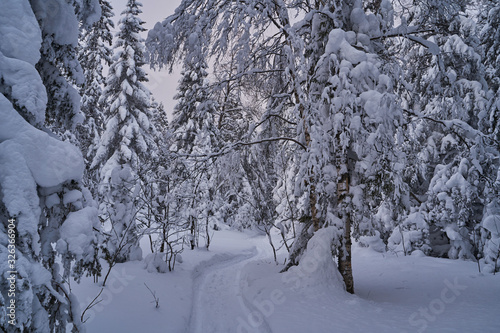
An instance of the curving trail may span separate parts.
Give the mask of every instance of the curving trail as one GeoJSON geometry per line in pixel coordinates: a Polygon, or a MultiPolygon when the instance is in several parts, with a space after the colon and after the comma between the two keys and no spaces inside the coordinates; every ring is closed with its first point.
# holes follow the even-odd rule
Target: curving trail
{"type": "Polygon", "coordinates": [[[228,332],[247,333],[270,333],[271,329],[265,318],[259,316],[257,325],[251,316],[258,311],[245,296],[242,289],[249,284],[241,273],[242,268],[247,264],[261,257],[260,253],[255,246],[249,250],[236,255],[228,254],[219,254],[210,259],[199,264],[193,271],[193,301],[187,331],[189,333],[224,333],[228,332]]]}

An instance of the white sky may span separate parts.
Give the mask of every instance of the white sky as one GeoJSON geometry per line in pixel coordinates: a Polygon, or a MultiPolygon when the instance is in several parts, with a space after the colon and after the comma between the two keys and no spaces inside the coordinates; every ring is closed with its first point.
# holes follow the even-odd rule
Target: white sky
{"type": "MultiPolygon", "coordinates": [[[[150,90],[157,101],[163,102],[170,121],[175,102],[172,97],[176,94],[176,89],[180,75],[178,70],[169,75],[167,70],[156,71],[150,70],[147,65],[145,68],[148,72],[149,76],[149,83],[146,85],[150,90]]],[[[146,22],[144,26],[148,30],[153,28],[156,23],[163,20],[170,15],[174,13],[176,7],[180,4],[181,0],[138,0],[143,4],[142,11],[140,18],[146,22]]],[[[110,0],[115,16],[115,23],[119,18],[121,13],[125,8],[127,0],[110,0]]],[[[144,38],[148,35],[146,31],[144,38]]]]}

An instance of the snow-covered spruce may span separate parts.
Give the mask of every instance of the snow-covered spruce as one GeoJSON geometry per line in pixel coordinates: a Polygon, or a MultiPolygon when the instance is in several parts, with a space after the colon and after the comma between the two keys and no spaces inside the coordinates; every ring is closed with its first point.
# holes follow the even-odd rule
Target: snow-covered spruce
{"type": "MultiPolygon", "coordinates": [[[[181,158],[176,162],[179,167],[177,177],[183,179],[179,186],[173,189],[172,193],[181,200],[175,209],[180,223],[188,228],[190,233],[190,245],[192,250],[199,245],[199,232],[207,230],[214,216],[217,191],[217,165],[207,159],[207,155],[217,150],[219,146],[218,141],[219,136],[214,117],[217,105],[210,94],[206,58],[206,50],[202,38],[204,33],[195,27],[189,37],[189,42],[185,47],[187,55],[183,62],[183,70],[176,97],[177,104],[174,109],[174,116],[171,126],[173,141],[171,148],[181,158]]],[[[209,236],[204,232],[207,239],[205,246],[209,246],[209,236]]]]}
{"type": "Polygon", "coordinates": [[[59,6],[59,10],[49,10],[44,2],[22,0],[18,1],[1,1],[0,24],[2,39],[0,46],[0,111],[2,120],[0,126],[0,253],[2,278],[0,300],[1,309],[0,326],[3,331],[26,331],[49,332],[84,332],[80,317],[79,303],[66,284],[72,278],[79,280],[83,274],[98,274],[100,268],[95,256],[96,241],[92,228],[98,228],[97,211],[92,205],[93,200],[88,191],[80,184],[84,166],[81,152],[69,143],[60,141],[44,127],[48,100],[46,90],[59,94],[65,94],[64,90],[69,84],[61,75],[55,74],[60,86],[47,87],[35,68],[36,64],[43,64],[51,61],[40,50],[44,42],[41,37],[51,35],[51,40],[62,48],[71,47],[77,44],[79,19],[89,23],[97,16],[100,7],[96,1],[76,1],[75,5],[62,1],[51,2],[59,6]],[[5,311],[12,297],[7,294],[9,271],[16,271],[15,319],[10,323],[5,311]],[[7,235],[7,224],[9,219],[15,219],[15,268],[9,266],[7,246],[11,244],[7,235]]]}
{"type": "Polygon", "coordinates": [[[78,59],[82,66],[85,80],[80,90],[82,98],[81,103],[81,110],[86,119],[77,128],[78,144],[84,156],[86,167],[84,180],[89,188],[96,194],[96,185],[98,181],[96,172],[89,169],[92,162],[93,153],[99,143],[99,139],[103,131],[104,116],[102,111],[103,107],[99,100],[103,92],[103,88],[105,81],[103,70],[104,66],[111,66],[112,49],[111,49],[113,37],[111,31],[114,28],[112,7],[107,0],[99,0],[101,7],[101,16],[99,20],[90,26],[84,28],[80,36],[78,51],[78,59]]]}
{"type": "Polygon", "coordinates": [[[141,4],[134,0],[129,0],[119,22],[119,28],[113,50],[114,54],[103,93],[101,103],[107,107],[103,111],[105,119],[105,128],[95,153],[91,168],[99,171],[99,186],[100,214],[105,221],[105,226],[110,235],[105,249],[107,259],[110,263],[141,259],[142,255],[139,245],[139,237],[136,219],[139,212],[142,170],[148,170],[148,164],[156,157],[156,151],[154,138],[156,131],[152,122],[151,95],[143,83],[147,81],[146,73],[142,67],[145,63],[143,40],[139,33],[145,30],[142,26],[144,22],[139,17],[141,4]]]}
{"type": "Polygon", "coordinates": [[[75,133],[77,125],[83,122],[84,116],[80,109],[80,103],[81,97],[76,87],[84,84],[84,74],[78,58],[78,40],[80,27],[85,28],[92,24],[99,19],[101,12],[98,0],[76,0],[69,3],[63,0],[59,0],[48,2],[43,0],[30,1],[34,13],[40,25],[42,37],[42,42],[40,50],[41,56],[36,66],[46,88],[48,99],[45,117],[45,125],[53,132],[62,138],[69,139],[76,143],[75,133]]]}

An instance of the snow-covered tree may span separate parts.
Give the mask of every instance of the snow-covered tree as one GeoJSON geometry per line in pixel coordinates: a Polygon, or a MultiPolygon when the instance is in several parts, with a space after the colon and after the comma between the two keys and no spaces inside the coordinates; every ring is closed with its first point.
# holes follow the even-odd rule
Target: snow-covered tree
{"type": "Polygon", "coordinates": [[[494,1],[484,1],[483,14],[486,16],[485,23],[481,28],[479,35],[483,49],[484,56],[483,57],[483,62],[486,67],[486,78],[492,90],[496,93],[500,86],[500,33],[498,29],[500,22],[500,5],[494,1]]]}
{"type": "MultiPolygon", "coordinates": [[[[92,148],[96,146],[103,131],[103,127],[104,118],[102,110],[103,106],[99,101],[102,94],[105,81],[103,70],[104,66],[110,66],[111,62],[112,52],[111,48],[113,39],[111,29],[114,28],[112,7],[107,0],[99,0],[101,7],[101,16],[99,20],[90,26],[83,29],[80,39],[78,59],[83,69],[85,81],[81,88],[80,93],[82,95],[81,110],[85,118],[84,122],[78,127],[78,142],[86,161],[86,167],[89,168],[92,161],[92,148]]],[[[86,178],[87,186],[94,187],[97,182],[96,175],[87,170],[86,178]]]]}
{"type": "Polygon", "coordinates": [[[35,69],[48,62],[45,46],[49,35],[53,45],[63,48],[75,46],[78,40],[79,19],[91,24],[99,8],[97,1],[75,2],[53,1],[49,7],[47,2],[22,0],[18,1],[0,1],[0,32],[2,39],[0,46],[0,111],[2,119],[0,133],[0,255],[2,259],[2,276],[0,300],[1,310],[0,326],[3,331],[71,332],[83,332],[84,328],[80,320],[79,303],[67,285],[71,277],[77,280],[84,274],[99,274],[100,267],[96,259],[96,240],[92,228],[99,228],[96,208],[92,207],[93,200],[89,192],[81,184],[84,167],[83,158],[77,148],[66,142],[62,142],[43,125],[48,112],[55,111],[50,117],[55,122],[65,123],[54,118],[64,110],[48,103],[47,91],[63,96],[63,90],[71,84],[63,82],[63,76],[56,74],[60,85],[48,87],[43,84],[49,82],[35,69]],[[15,298],[9,291],[11,284],[15,285],[15,298]],[[15,302],[15,312],[7,309],[15,302]]]}
{"type": "Polygon", "coordinates": [[[398,99],[394,93],[395,78],[385,64],[388,54],[384,54],[384,45],[375,39],[384,34],[392,22],[392,9],[389,3],[384,1],[379,4],[378,14],[365,13],[360,2],[345,2],[343,7],[333,3],[323,9],[336,14],[337,20],[333,20],[326,32],[321,30],[322,24],[312,24],[312,35],[322,47],[317,60],[312,59],[308,66],[311,76],[305,92],[309,103],[302,119],[310,137],[308,146],[301,158],[297,185],[308,195],[303,199],[307,204],[302,213],[307,217],[308,236],[304,226],[298,239],[311,237],[314,231],[323,226],[334,226],[338,231],[334,244],[337,252],[339,269],[344,279],[348,291],[353,292],[351,262],[351,229],[355,227],[362,232],[371,232],[371,226],[363,226],[370,218],[374,210],[384,202],[392,204],[396,212],[404,198],[402,184],[396,171],[401,167],[402,155],[397,151],[396,143],[402,123],[402,114],[398,99]]]}
{"type": "Polygon", "coordinates": [[[143,83],[147,81],[147,75],[142,67],[145,63],[143,38],[139,34],[146,29],[141,26],[145,23],[139,17],[141,4],[134,0],[129,0],[119,22],[119,28],[114,46],[113,62],[110,68],[103,93],[102,102],[106,107],[103,112],[105,117],[105,128],[96,151],[91,168],[99,169],[101,206],[101,213],[111,227],[111,237],[108,241],[107,249],[108,259],[117,262],[140,259],[142,255],[139,245],[139,236],[136,223],[136,214],[138,214],[138,195],[140,191],[140,178],[141,172],[155,156],[156,152],[154,138],[156,132],[152,122],[151,95],[143,83]]]}
{"type": "MultiPolygon", "coordinates": [[[[419,248],[432,255],[455,257],[473,257],[478,250],[478,229],[487,201],[484,195],[494,153],[488,135],[490,126],[488,111],[487,90],[474,20],[466,12],[467,1],[426,1],[413,4],[405,21],[412,25],[406,31],[413,31],[413,35],[407,39],[405,61],[416,65],[406,67],[406,85],[413,87],[402,96],[406,99],[411,119],[409,133],[410,144],[406,147],[413,151],[411,165],[406,171],[415,203],[415,210],[420,210],[419,223],[404,222],[412,248],[419,248]],[[449,244],[446,250],[442,240],[449,244]]],[[[394,230],[392,238],[399,238],[400,230],[394,230]]]]}
{"type": "Polygon", "coordinates": [[[82,68],[78,58],[78,39],[73,38],[79,34],[80,26],[67,26],[66,22],[79,20],[83,28],[87,27],[98,19],[101,11],[98,1],[77,0],[69,1],[58,0],[49,2],[41,0],[33,0],[31,3],[33,10],[42,29],[42,38],[41,57],[36,66],[47,90],[48,102],[45,117],[45,123],[50,129],[61,137],[76,141],[74,137],[77,125],[83,123],[84,117],[80,109],[80,102],[81,98],[77,87],[84,83],[84,77],[82,68]],[[61,26],[66,27],[66,31],[61,30],[61,26]]]}
{"type": "Polygon", "coordinates": [[[217,144],[217,131],[214,118],[216,104],[210,97],[207,90],[207,73],[202,59],[198,58],[187,64],[180,83],[177,96],[178,102],[174,110],[174,118],[172,124],[175,151],[182,155],[199,155],[199,157],[183,158],[184,172],[188,177],[183,184],[185,200],[188,206],[184,210],[188,212],[187,218],[191,234],[191,249],[197,244],[197,233],[202,223],[206,224],[209,214],[213,214],[211,207],[212,202],[211,198],[214,194],[214,178],[213,169],[209,160],[204,156],[216,150],[217,144]]]}
{"type": "MultiPolygon", "coordinates": [[[[171,170],[177,174],[172,176],[179,181],[172,190],[173,195],[178,199],[175,208],[175,214],[179,224],[190,230],[190,245],[192,249],[198,245],[199,236],[202,229],[207,237],[208,226],[214,214],[213,206],[215,199],[216,188],[215,179],[216,169],[212,160],[205,156],[217,149],[218,129],[215,123],[215,114],[217,106],[208,89],[208,77],[206,55],[206,48],[202,41],[204,32],[195,27],[190,30],[189,41],[185,46],[186,56],[182,63],[183,67],[176,97],[177,103],[174,109],[173,118],[170,128],[172,135],[172,146],[169,148],[179,156],[171,170]]],[[[207,247],[209,243],[207,238],[207,247]]]]}
{"type": "Polygon", "coordinates": [[[174,182],[172,155],[169,149],[171,142],[171,133],[168,127],[169,123],[162,103],[158,103],[153,99],[151,104],[153,115],[152,122],[157,131],[155,138],[155,144],[158,149],[156,158],[149,163],[147,167],[142,169],[140,177],[141,181],[141,209],[137,217],[139,222],[139,227],[144,228],[149,240],[151,253],[145,257],[145,266],[148,271],[166,272],[167,270],[173,270],[175,263],[175,255],[182,250],[177,248],[178,238],[172,239],[171,234],[178,231],[176,223],[172,221],[172,202],[174,182]]]}
{"type": "Polygon", "coordinates": [[[498,172],[500,165],[497,157],[499,148],[498,143],[500,139],[500,31],[499,27],[500,21],[500,4],[494,1],[484,1],[484,10],[485,20],[484,25],[480,26],[480,30],[479,37],[481,42],[483,58],[483,62],[486,73],[485,77],[490,89],[488,96],[489,133],[496,142],[496,150],[494,155],[490,154],[490,167],[488,171],[490,179],[485,188],[485,193],[486,202],[485,211],[481,225],[482,229],[483,257],[488,271],[500,271],[500,249],[499,218],[500,206],[499,197],[500,185],[498,172]]]}

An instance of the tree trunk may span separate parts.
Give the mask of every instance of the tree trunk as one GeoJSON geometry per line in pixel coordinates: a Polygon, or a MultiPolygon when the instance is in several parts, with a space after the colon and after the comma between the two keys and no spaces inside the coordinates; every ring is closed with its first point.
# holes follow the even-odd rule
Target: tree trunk
{"type": "MultiPolygon", "coordinates": [[[[309,171],[309,177],[303,180],[305,187],[309,187],[309,202],[310,216],[304,216],[298,220],[304,223],[292,246],[289,257],[289,261],[285,268],[280,272],[286,272],[290,267],[300,264],[298,259],[306,249],[308,242],[316,231],[320,229],[321,225],[316,207],[317,203],[317,196],[315,182],[313,175],[315,171],[311,168],[309,171]],[[313,227],[313,232],[310,232],[311,224],[313,227]]],[[[305,146],[310,148],[311,138],[306,122],[304,110],[304,105],[300,104],[298,107],[300,115],[304,122],[304,130],[305,146]]],[[[297,103],[300,103],[299,94],[295,90],[295,96],[297,103]]]]}
{"type": "Polygon", "coordinates": [[[354,294],[354,285],[352,269],[351,254],[351,247],[352,243],[351,238],[351,233],[350,231],[351,227],[350,214],[346,213],[343,217],[345,227],[343,236],[341,239],[341,244],[338,255],[338,267],[341,274],[343,278],[347,292],[354,294]]]}
{"type": "Polygon", "coordinates": [[[190,242],[191,250],[194,250],[198,243],[196,236],[198,226],[197,225],[197,217],[193,216],[192,215],[195,206],[196,200],[197,190],[199,186],[200,183],[198,182],[194,190],[194,194],[191,205],[190,220],[190,226],[191,240],[190,242]]]}
{"type": "Polygon", "coordinates": [[[351,217],[349,209],[346,207],[344,202],[349,193],[349,189],[350,177],[347,163],[347,159],[344,155],[341,161],[337,161],[337,170],[340,177],[337,186],[338,205],[341,210],[341,216],[338,216],[343,220],[344,232],[340,241],[340,245],[338,253],[338,269],[343,278],[347,292],[354,294],[354,283],[353,278],[351,256],[352,252],[351,229],[351,217]],[[340,168],[343,164],[344,168],[340,168]]]}
{"type": "MultiPolygon", "coordinates": [[[[311,183],[310,188],[309,197],[310,203],[311,219],[314,229],[315,232],[319,230],[320,228],[320,222],[318,217],[316,203],[317,205],[317,200],[316,189],[315,185],[311,183]]],[[[311,177],[312,179],[312,174],[311,177]]]]}
{"type": "Polygon", "coordinates": [[[191,238],[190,243],[191,250],[194,250],[196,246],[195,238],[196,228],[195,219],[194,217],[190,217],[191,220],[190,227],[191,238]]]}
{"type": "MultiPolygon", "coordinates": [[[[314,232],[318,231],[321,227],[317,212],[317,208],[316,206],[317,202],[317,198],[315,182],[314,175],[314,170],[312,167],[309,172],[310,172],[309,177],[309,181],[305,180],[305,186],[309,185],[309,203],[310,209],[311,219],[312,225],[313,223],[314,232]]],[[[310,147],[311,143],[311,136],[309,132],[308,127],[305,121],[304,110],[303,106],[301,104],[299,108],[302,117],[303,117],[304,121],[304,135],[305,139],[306,147],[310,147]]]]}

